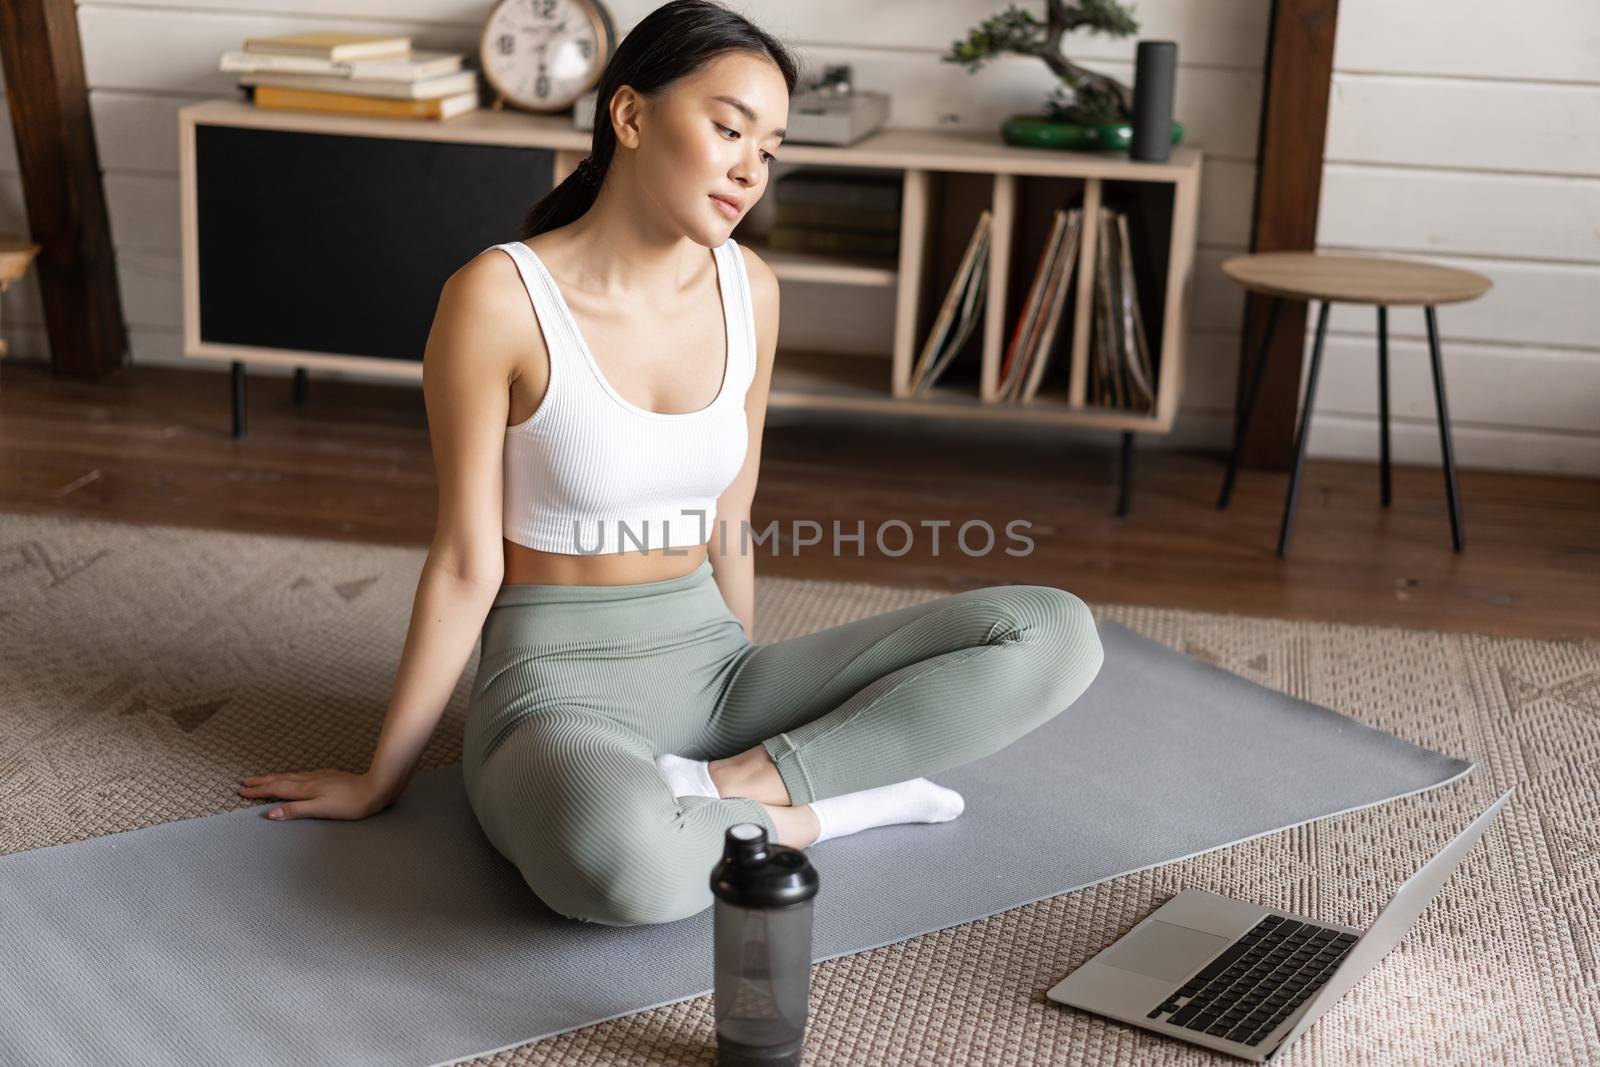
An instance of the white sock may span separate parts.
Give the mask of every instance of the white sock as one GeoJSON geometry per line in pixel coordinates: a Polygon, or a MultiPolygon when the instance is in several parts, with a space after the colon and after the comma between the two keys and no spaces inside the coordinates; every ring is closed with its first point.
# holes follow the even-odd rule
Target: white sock
{"type": "Polygon", "coordinates": [[[670,754],[664,754],[654,759],[658,772],[671,788],[675,797],[689,796],[720,797],[719,793],[709,773],[709,761],[697,761],[670,754]]]}
{"type": "Polygon", "coordinates": [[[880,826],[904,823],[938,823],[954,819],[964,811],[964,800],[959,792],[937,785],[924,777],[814,801],[809,803],[822,829],[815,843],[880,826]]]}

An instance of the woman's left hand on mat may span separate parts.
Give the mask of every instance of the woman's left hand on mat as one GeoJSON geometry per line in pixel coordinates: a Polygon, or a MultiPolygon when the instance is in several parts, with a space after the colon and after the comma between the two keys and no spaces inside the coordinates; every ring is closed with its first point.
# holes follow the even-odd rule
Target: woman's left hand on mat
{"type": "Polygon", "coordinates": [[[330,768],[305,772],[290,772],[252,776],[241,780],[244,787],[238,790],[239,795],[251,798],[281,798],[291,801],[267,811],[268,818],[289,819],[307,816],[338,819],[363,819],[379,811],[392,799],[369,776],[330,768]]]}

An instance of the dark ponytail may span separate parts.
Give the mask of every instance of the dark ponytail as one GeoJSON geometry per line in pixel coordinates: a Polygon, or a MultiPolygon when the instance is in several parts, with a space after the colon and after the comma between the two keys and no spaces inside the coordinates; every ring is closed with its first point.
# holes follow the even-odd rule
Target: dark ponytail
{"type": "Polygon", "coordinates": [[[741,15],[710,0],[672,0],[645,16],[619,43],[603,69],[597,88],[592,145],[589,158],[526,212],[521,235],[522,239],[568,224],[585,214],[595,201],[615,150],[616,140],[608,111],[615,91],[623,84],[646,96],[654,95],[714,58],[730,52],[746,52],[769,58],[778,68],[792,94],[798,77],[797,62],[782,44],[741,15]]]}

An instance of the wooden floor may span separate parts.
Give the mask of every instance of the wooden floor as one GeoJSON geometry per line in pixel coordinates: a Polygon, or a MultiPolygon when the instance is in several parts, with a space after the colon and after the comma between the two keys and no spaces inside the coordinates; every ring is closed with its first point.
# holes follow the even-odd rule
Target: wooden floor
{"type": "MultiPolygon", "coordinates": [[[[1051,432],[986,422],[947,423],[910,415],[875,424],[869,419],[771,411],[752,525],[778,521],[783,551],[762,547],[757,573],[958,589],[1012,582],[1059,585],[1094,603],[1122,602],[1287,618],[1305,618],[1514,635],[1600,639],[1600,480],[1460,471],[1466,542],[1464,554],[1451,553],[1442,475],[1437,467],[1396,467],[1392,507],[1379,508],[1376,464],[1308,460],[1289,557],[1274,552],[1287,478],[1284,472],[1244,470],[1228,510],[1215,509],[1225,457],[1146,448],[1136,453],[1132,512],[1115,519],[1116,434],[1106,433],[1103,446],[1051,432]],[[881,524],[897,519],[911,527],[909,552],[887,556],[874,543],[881,524]],[[969,529],[970,556],[956,546],[955,530],[974,519],[990,524],[997,541],[985,554],[981,525],[969,529]],[[797,548],[790,534],[805,519],[821,524],[822,543],[797,548]],[[864,523],[864,554],[850,541],[831,551],[833,521],[848,535],[864,523]],[[1007,555],[1026,546],[1005,533],[1012,520],[1024,520],[1032,551],[1007,555]],[[928,523],[941,523],[937,556],[928,523]]],[[[312,379],[307,405],[295,407],[286,377],[250,378],[247,438],[230,437],[229,376],[203,370],[131,366],[98,385],[56,380],[42,364],[0,360],[0,511],[81,515],[120,520],[426,546],[432,535],[436,491],[420,388],[312,379]]],[[[891,553],[907,542],[904,527],[887,527],[882,536],[891,553]]]]}

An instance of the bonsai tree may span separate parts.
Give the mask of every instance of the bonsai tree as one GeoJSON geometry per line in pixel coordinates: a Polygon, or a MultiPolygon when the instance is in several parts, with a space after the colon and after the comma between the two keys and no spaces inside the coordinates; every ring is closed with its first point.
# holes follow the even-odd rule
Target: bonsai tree
{"type": "Polygon", "coordinates": [[[975,74],[986,59],[1007,52],[1040,57],[1063,82],[1046,102],[1048,117],[1054,121],[1094,125],[1130,121],[1133,96],[1129,87],[1109,76],[1090,71],[1071,62],[1060,52],[1062,35],[1080,29],[1123,38],[1139,30],[1131,9],[1113,0],[1047,0],[1047,22],[1014,4],[971,29],[966,39],[953,42],[943,61],[959,63],[975,74]]]}

